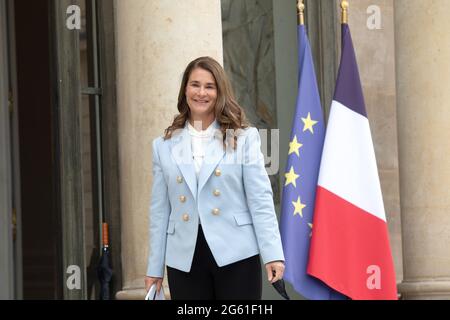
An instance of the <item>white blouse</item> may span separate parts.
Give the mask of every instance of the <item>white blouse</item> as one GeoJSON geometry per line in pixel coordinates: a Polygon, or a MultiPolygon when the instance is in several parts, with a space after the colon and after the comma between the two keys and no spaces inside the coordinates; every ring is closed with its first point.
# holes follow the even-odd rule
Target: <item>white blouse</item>
{"type": "Polygon", "coordinates": [[[204,158],[205,154],[205,150],[207,146],[214,134],[214,122],[205,130],[197,131],[188,121],[188,130],[191,137],[191,145],[195,170],[196,171],[197,181],[198,181],[199,174],[204,158]]]}

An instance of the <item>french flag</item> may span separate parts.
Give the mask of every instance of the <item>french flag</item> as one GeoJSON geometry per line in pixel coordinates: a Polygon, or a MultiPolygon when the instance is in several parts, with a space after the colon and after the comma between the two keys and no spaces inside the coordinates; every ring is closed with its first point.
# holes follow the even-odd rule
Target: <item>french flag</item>
{"type": "Polygon", "coordinates": [[[373,144],[357,65],[352,40],[348,24],[342,24],[342,53],[334,99],[332,103],[322,156],[316,198],[308,270],[309,274],[321,280],[334,289],[352,299],[372,300],[377,299],[388,300],[397,298],[395,271],[389,241],[387,225],[373,144]]]}

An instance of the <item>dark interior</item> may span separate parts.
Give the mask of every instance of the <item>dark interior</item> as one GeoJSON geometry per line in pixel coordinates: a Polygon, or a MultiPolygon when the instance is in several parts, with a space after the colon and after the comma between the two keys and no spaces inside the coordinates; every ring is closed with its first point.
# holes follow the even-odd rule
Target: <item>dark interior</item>
{"type": "Polygon", "coordinates": [[[23,291],[23,299],[62,299],[60,265],[60,247],[59,224],[57,216],[56,185],[55,143],[54,138],[56,133],[51,92],[51,45],[49,20],[49,0],[34,1],[20,0],[14,0],[15,14],[15,33],[17,68],[18,101],[20,154],[21,209],[22,217],[23,291]]]}

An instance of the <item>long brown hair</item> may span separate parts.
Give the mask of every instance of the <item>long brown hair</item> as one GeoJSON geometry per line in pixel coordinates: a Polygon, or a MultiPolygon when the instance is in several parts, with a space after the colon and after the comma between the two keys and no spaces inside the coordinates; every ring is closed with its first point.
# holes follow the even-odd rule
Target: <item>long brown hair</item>
{"type": "Polygon", "coordinates": [[[189,63],[184,72],[179,92],[177,106],[179,114],[175,116],[173,123],[165,131],[164,140],[170,139],[175,131],[184,128],[186,122],[190,116],[190,111],[185,94],[188,81],[193,69],[200,68],[210,72],[213,76],[216,82],[217,92],[217,99],[214,107],[215,111],[215,118],[221,129],[224,146],[227,138],[230,139],[231,146],[236,150],[237,137],[238,133],[250,125],[242,108],[236,101],[230,82],[223,68],[217,61],[210,57],[200,57],[189,63]],[[231,130],[235,134],[227,136],[227,130],[231,130]]]}

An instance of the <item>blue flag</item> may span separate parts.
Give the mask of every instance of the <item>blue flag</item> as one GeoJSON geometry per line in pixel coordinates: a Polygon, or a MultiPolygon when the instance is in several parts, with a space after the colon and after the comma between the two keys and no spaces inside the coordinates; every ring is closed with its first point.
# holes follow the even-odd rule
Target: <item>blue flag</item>
{"type": "Polygon", "coordinates": [[[285,258],[285,271],[284,278],[293,285],[296,291],[306,298],[311,299],[342,299],[346,298],[330,288],[322,282],[306,273],[312,229],[316,188],[325,134],[324,122],[320,99],[309,42],[304,25],[298,26],[299,48],[299,83],[296,110],[292,126],[282,199],[280,228],[285,258]]]}

